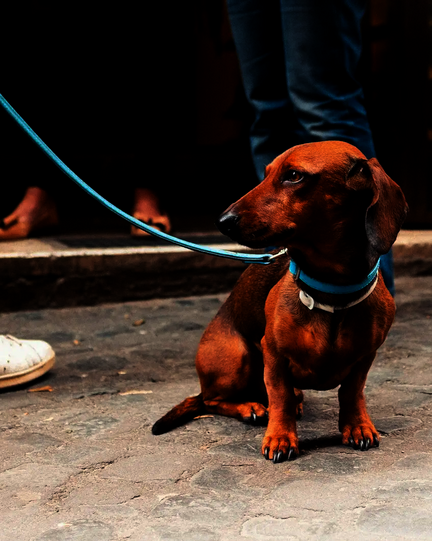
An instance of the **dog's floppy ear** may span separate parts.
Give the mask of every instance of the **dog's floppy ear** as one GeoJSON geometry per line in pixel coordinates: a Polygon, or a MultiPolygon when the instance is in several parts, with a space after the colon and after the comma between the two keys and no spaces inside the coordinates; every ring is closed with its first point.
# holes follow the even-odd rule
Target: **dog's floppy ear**
{"type": "Polygon", "coordinates": [[[388,252],[395,240],[408,212],[408,206],[402,191],[398,185],[386,174],[376,158],[368,160],[358,160],[348,173],[347,186],[355,190],[372,190],[372,199],[367,209],[365,223],[367,237],[372,247],[380,254],[384,254],[388,252]]]}

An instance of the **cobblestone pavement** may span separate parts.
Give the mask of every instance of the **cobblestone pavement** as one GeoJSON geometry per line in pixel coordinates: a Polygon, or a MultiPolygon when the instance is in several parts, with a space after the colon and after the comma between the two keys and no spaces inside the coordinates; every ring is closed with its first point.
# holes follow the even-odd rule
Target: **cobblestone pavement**
{"type": "Polygon", "coordinates": [[[149,541],[332,540],[431,540],[432,532],[432,277],[398,279],[397,320],[371,371],[366,388],[370,413],[383,437],[380,448],[362,452],[343,447],[337,429],[337,392],[306,392],[305,415],[298,425],[302,454],[295,462],[275,465],[262,459],[259,450],[264,429],[221,417],[204,417],[159,438],[151,435],[150,426],[163,413],[186,396],[199,391],[193,358],[201,333],[224,299],[223,295],[65,309],[0,314],[0,330],[24,338],[41,338],[51,342],[57,353],[57,364],[50,374],[28,386],[0,394],[0,470],[0,541],[149,541]],[[49,385],[53,391],[28,392],[49,385]]]}

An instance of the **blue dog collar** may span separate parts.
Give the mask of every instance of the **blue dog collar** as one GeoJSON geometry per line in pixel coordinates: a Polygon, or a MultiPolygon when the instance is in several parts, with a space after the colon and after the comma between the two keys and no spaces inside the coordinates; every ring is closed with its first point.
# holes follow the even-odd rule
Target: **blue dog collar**
{"type": "Polygon", "coordinates": [[[291,258],[289,269],[294,276],[296,280],[298,279],[308,286],[320,292],[334,294],[347,294],[354,293],[363,289],[369,285],[376,278],[380,264],[380,260],[379,258],[375,266],[365,279],[360,283],[352,285],[342,285],[342,286],[325,283],[314,279],[305,274],[291,258]]]}

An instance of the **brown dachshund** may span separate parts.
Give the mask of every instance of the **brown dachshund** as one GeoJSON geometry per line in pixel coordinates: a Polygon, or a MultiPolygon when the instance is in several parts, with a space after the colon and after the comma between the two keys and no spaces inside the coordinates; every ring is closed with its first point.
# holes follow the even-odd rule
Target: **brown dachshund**
{"type": "Polygon", "coordinates": [[[386,174],[375,158],[368,160],[357,148],[343,142],[329,141],[297,146],[280,155],[267,167],[265,180],[227,209],[219,218],[220,230],[241,244],[254,248],[277,246],[287,248],[289,253],[276,258],[268,266],[250,265],[241,276],[232,293],[207,328],[200,343],[195,363],[202,387],[200,395],[186,399],[154,424],[152,434],[164,433],[204,413],[224,415],[246,422],[268,424],[262,446],[264,457],[278,462],[298,456],[296,418],[302,411],[303,389],[329,390],[339,386],[339,424],[343,443],[364,450],[379,443],[379,436],[366,410],[364,388],[368,372],[378,349],[385,340],[395,315],[395,304],[376,268],[380,255],[388,252],[396,238],[407,212],[407,205],[401,189],[386,174]]]}

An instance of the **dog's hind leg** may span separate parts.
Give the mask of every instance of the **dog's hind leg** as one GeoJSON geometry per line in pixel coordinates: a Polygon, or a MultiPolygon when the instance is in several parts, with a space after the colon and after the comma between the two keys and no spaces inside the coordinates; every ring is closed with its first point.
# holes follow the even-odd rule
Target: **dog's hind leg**
{"type": "Polygon", "coordinates": [[[237,403],[225,401],[212,400],[204,401],[206,412],[235,418],[246,423],[262,425],[267,424],[268,419],[267,408],[257,402],[249,402],[237,403]]]}
{"type": "Polygon", "coordinates": [[[261,351],[256,346],[247,344],[244,338],[238,333],[232,330],[228,332],[214,332],[214,328],[204,335],[197,354],[196,365],[200,380],[204,404],[207,412],[236,418],[241,421],[249,423],[267,424],[267,398],[263,378],[263,368],[261,351]]]}

